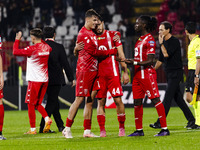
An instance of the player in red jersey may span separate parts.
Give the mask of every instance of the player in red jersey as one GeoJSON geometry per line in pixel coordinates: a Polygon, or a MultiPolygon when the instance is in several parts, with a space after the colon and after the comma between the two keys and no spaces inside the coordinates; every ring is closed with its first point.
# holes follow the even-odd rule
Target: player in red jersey
{"type": "Polygon", "coordinates": [[[62,131],[63,135],[67,138],[73,138],[71,134],[71,127],[73,123],[80,104],[81,104],[83,100],[85,100],[84,117],[84,132],[83,137],[98,137],[91,132],[91,127],[92,105],[92,98],[91,100],[92,91],[98,89],[98,85],[94,84],[97,76],[98,63],[97,58],[100,55],[106,55],[115,54],[117,53],[117,49],[113,49],[109,51],[106,52],[98,51],[97,37],[96,36],[92,31],[96,26],[98,22],[98,19],[99,15],[92,9],[91,9],[86,12],[85,17],[85,24],[79,32],[77,39],[78,42],[83,42],[85,46],[83,50],[79,52],[77,65],[76,72],[76,77],[77,81],[76,88],[76,96],[75,100],[71,106],[69,110],[68,117],[66,121],[66,128],[62,131]]]}
{"type": "MultiPolygon", "coordinates": [[[[4,83],[3,72],[2,57],[0,54],[0,140],[6,140],[6,138],[2,135],[3,123],[4,117],[4,113],[3,98],[3,89],[4,83]]],[[[0,39],[0,52],[2,49],[1,36],[0,39]]]]}
{"type": "Polygon", "coordinates": [[[49,132],[52,121],[49,117],[46,111],[42,105],[41,104],[47,89],[48,83],[48,61],[49,55],[51,51],[52,50],[50,46],[43,41],[41,39],[43,35],[42,30],[38,28],[35,28],[30,31],[31,40],[34,45],[30,46],[27,47],[23,49],[19,49],[19,44],[22,36],[22,32],[21,31],[16,34],[16,38],[13,47],[13,54],[17,56],[27,56],[27,63],[26,80],[28,81],[28,85],[27,90],[25,102],[28,104],[28,108],[29,120],[31,128],[26,134],[36,134],[36,128],[35,124],[36,120],[35,108],[40,112],[42,116],[45,120],[45,126],[43,132],[45,133],[49,132]]]}
{"type": "Polygon", "coordinates": [[[165,136],[170,134],[168,129],[167,128],[165,112],[164,106],[163,105],[159,98],[159,93],[157,83],[157,77],[155,69],[153,67],[153,61],[155,57],[155,52],[156,44],[153,36],[149,33],[155,30],[157,25],[157,21],[154,17],[146,16],[140,16],[136,21],[135,28],[136,32],[140,33],[141,35],[137,42],[136,42],[134,51],[134,59],[126,59],[125,62],[128,63],[132,63],[135,67],[134,71],[134,75],[132,84],[132,88],[134,101],[135,121],[136,127],[136,131],[128,136],[144,136],[143,127],[142,128],[143,111],[143,107],[142,103],[143,99],[145,96],[146,93],[148,97],[152,101],[157,111],[160,121],[162,130],[157,134],[154,136],[165,136]]]}
{"type": "MultiPolygon", "coordinates": [[[[100,134],[101,138],[106,136],[105,123],[105,106],[107,94],[107,91],[109,91],[114,100],[116,107],[119,124],[119,136],[125,136],[125,130],[124,126],[125,118],[125,112],[124,105],[122,101],[121,97],[123,94],[123,92],[121,84],[121,77],[119,69],[119,63],[115,60],[117,56],[113,55],[111,56],[103,57],[99,57],[98,61],[99,63],[98,72],[99,78],[99,82],[101,87],[97,94],[98,101],[97,112],[97,118],[100,128],[100,134]]],[[[120,33],[116,31],[109,31],[104,29],[104,22],[100,20],[100,23],[95,31],[97,35],[97,39],[99,47],[100,48],[98,49],[103,51],[108,50],[112,47],[117,47],[118,51],[118,57],[123,58],[125,58],[122,44],[120,40],[117,41],[113,40],[116,34],[120,36],[120,33]]],[[[124,62],[120,62],[123,72],[124,70],[123,79],[123,83],[126,84],[129,82],[129,78],[127,70],[127,66],[124,62]]]]}
{"type": "MultiPolygon", "coordinates": [[[[106,136],[105,125],[105,109],[104,109],[106,101],[107,93],[107,91],[109,91],[113,97],[117,107],[117,111],[119,124],[119,136],[125,136],[124,124],[125,120],[125,114],[124,105],[122,102],[121,97],[123,93],[121,85],[119,67],[119,63],[115,60],[117,56],[113,55],[109,56],[102,57],[101,55],[98,59],[99,66],[98,67],[98,73],[100,86],[100,90],[98,91],[98,95],[96,90],[94,93],[95,94],[91,96],[93,100],[96,94],[97,94],[98,102],[97,113],[97,118],[100,128],[100,137],[104,137],[106,136]]],[[[120,35],[120,33],[116,31],[109,31],[104,29],[104,22],[103,22],[101,17],[99,16],[100,20],[98,25],[94,32],[97,36],[98,48],[99,51],[109,51],[109,49],[113,47],[117,47],[118,51],[118,57],[123,58],[125,58],[121,41],[120,40],[116,40],[116,35],[120,35]]],[[[122,69],[124,72],[123,77],[123,81],[125,85],[129,82],[129,78],[127,70],[127,65],[123,62],[121,62],[122,69]]],[[[82,43],[77,43],[75,49],[75,54],[84,48],[84,44],[82,43]]]]}

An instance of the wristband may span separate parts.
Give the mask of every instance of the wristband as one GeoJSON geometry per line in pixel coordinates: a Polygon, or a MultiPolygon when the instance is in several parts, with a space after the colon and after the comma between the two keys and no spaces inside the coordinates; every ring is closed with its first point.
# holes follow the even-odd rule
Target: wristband
{"type": "Polygon", "coordinates": [[[133,64],[134,65],[138,65],[138,62],[134,61],[133,64]]]}
{"type": "Polygon", "coordinates": [[[195,77],[198,78],[200,78],[198,77],[200,76],[195,74],[195,77]]]}

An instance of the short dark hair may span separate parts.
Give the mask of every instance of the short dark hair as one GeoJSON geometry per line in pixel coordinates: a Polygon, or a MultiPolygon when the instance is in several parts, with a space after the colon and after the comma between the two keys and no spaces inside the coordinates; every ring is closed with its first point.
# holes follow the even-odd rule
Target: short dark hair
{"type": "Polygon", "coordinates": [[[146,15],[142,15],[139,17],[143,22],[145,25],[146,23],[145,30],[146,28],[147,32],[151,32],[155,30],[156,30],[157,26],[157,21],[155,17],[153,17],[146,15]]]}
{"type": "Polygon", "coordinates": [[[30,31],[30,35],[32,35],[36,37],[37,38],[43,38],[43,33],[41,29],[39,28],[35,28],[30,31]]]}
{"type": "Polygon", "coordinates": [[[99,18],[100,15],[93,9],[91,9],[87,10],[87,12],[85,14],[85,18],[95,16],[99,18]]]}
{"type": "Polygon", "coordinates": [[[160,25],[164,25],[165,29],[168,30],[169,28],[169,33],[172,33],[172,26],[170,22],[166,21],[163,22],[162,21],[160,25]]]}
{"type": "Polygon", "coordinates": [[[44,37],[45,38],[53,38],[53,37],[55,33],[55,28],[51,27],[44,27],[43,31],[44,37]]]}
{"type": "Polygon", "coordinates": [[[196,23],[194,22],[188,22],[185,27],[185,31],[186,30],[191,34],[197,33],[196,32],[196,23]]]}

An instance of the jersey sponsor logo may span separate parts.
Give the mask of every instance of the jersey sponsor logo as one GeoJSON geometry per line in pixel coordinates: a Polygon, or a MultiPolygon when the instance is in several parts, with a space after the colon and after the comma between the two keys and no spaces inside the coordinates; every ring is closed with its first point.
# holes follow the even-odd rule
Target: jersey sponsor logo
{"type": "Polygon", "coordinates": [[[38,54],[39,56],[44,55],[49,55],[49,52],[39,52],[38,54]]]}
{"type": "Polygon", "coordinates": [[[101,45],[100,47],[99,45],[99,50],[107,50],[107,48],[105,46],[101,45]]]}
{"type": "Polygon", "coordinates": [[[101,40],[106,38],[105,37],[98,37],[97,40],[101,40]]]}

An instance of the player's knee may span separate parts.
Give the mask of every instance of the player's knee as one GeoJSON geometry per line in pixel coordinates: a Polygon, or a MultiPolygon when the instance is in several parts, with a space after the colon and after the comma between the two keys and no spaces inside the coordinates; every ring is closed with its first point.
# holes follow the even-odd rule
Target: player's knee
{"type": "Polygon", "coordinates": [[[142,105],[142,99],[134,99],[134,106],[138,106],[142,105]]]}
{"type": "Polygon", "coordinates": [[[160,103],[160,99],[159,98],[155,98],[150,100],[152,101],[154,105],[158,103],[159,101],[160,103]]]}

